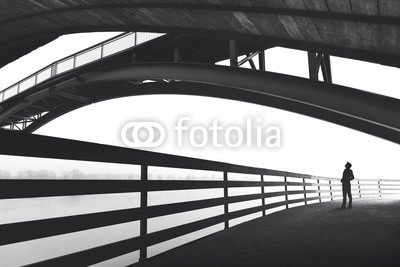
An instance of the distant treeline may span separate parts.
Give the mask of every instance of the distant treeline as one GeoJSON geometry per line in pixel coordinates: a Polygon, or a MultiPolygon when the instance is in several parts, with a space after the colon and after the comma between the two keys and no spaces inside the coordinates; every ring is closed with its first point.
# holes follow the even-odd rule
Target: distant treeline
{"type": "Polygon", "coordinates": [[[82,170],[76,169],[65,171],[58,175],[56,172],[48,170],[25,170],[16,172],[13,176],[9,171],[0,170],[0,179],[138,179],[140,174],[128,174],[120,173],[122,174],[112,173],[84,173],[82,170]]]}
{"type": "MultiPolygon", "coordinates": [[[[0,170],[0,179],[89,179],[93,180],[98,179],[107,179],[130,180],[136,180],[140,179],[140,174],[136,173],[85,173],[84,171],[77,169],[70,170],[61,172],[61,174],[58,174],[54,171],[47,170],[41,169],[43,170],[28,170],[18,171],[13,175],[8,171],[0,170]]],[[[148,179],[153,180],[220,180],[222,179],[213,176],[203,175],[190,175],[192,174],[184,175],[158,174],[152,175],[150,173],[148,179]]]]}

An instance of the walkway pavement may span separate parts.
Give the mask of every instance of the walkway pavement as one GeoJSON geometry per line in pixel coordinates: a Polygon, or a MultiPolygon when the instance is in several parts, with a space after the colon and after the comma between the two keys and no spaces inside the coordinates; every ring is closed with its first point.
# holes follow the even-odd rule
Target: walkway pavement
{"type": "Polygon", "coordinates": [[[400,266],[400,199],[355,199],[352,209],[338,209],[342,203],[336,201],[299,207],[272,214],[234,227],[157,256],[134,266],[247,266],[251,267],[260,266],[400,266]]]}

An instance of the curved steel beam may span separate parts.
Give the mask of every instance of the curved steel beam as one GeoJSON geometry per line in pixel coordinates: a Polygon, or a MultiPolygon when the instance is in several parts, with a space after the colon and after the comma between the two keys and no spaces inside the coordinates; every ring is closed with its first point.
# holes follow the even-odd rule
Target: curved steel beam
{"type": "Polygon", "coordinates": [[[318,82],[280,74],[219,66],[192,64],[159,63],[151,64],[134,64],[97,70],[84,75],[86,86],[95,86],[107,82],[119,82],[125,80],[167,79],[190,82],[192,87],[184,87],[178,83],[156,87],[149,91],[137,90],[134,94],[175,93],[193,95],[203,95],[237,100],[270,106],[302,114],[338,124],[380,137],[400,144],[400,100],[346,87],[318,82]],[[203,86],[193,86],[193,84],[200,84],[203,86]]]}

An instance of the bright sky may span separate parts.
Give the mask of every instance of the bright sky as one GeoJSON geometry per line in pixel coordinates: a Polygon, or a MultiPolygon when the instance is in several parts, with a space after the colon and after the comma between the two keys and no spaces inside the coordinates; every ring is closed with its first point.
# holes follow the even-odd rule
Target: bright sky
{"type": "MultiPolygon", "coordinates": [[[[397,162],[400,157],[400,146],[396,144],[359,132],[333,124],[296,114],[267,107],[235,101],[191,96],[159,95],[122,98],[91,105],[69,113],[51,122],[35,132],[41,134],[115,145],[124,146],[119,135],[124,124],[131,121],[153,121],[161,123],[166,129],[166,142],[161,146],[150,150],[161,152],[215,160],[239,164],[326,176],[339,177],[347,160],[352,162],[354,172],[357,178],[400,178],[400,167],[397,162]],[[178,118],[184,116],[190,117],[189,126],[199,125],[209,127],[214,119],[226,127],[233,125],[243,126],[247,118],[262,118],[262,126],[278,125],[281,130],[281,148],[248,148],[244,146],[237,148],[215,148],[209,145],[203,148],[194,148],[187,144],[181,148],[177,147],[173,128],[178,118]]],[[[64,36],[20,59],[0,69],[0,85],[4,88],[52,62],[112,36],[117,33],[91,33],[64,36]]],[[[333,79],[335,83],[400,98],[400,69],[380,65],[332,57],[333,79]]],[[[307,56],[305,52],[279,48],[266,51],[266,70],[308,78],[307,56]]],[[[75,162],[0,156],[0,169],[13,172],[29,169],[50,169],[58,172],[79,167],[88,172],[98,172],[99,164],[87,163],[83,164],[75,162]]],[[[121,167],[114,167],[112,172],[126,170],[121,167]]],[[[102,165],[106,172],[110,172],[111,168],[102,165]]]]}

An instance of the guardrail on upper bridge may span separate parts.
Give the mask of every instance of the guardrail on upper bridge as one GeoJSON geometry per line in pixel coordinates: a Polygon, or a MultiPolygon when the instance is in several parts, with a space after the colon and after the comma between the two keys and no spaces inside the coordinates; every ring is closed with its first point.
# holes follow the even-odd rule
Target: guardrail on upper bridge
{"type": "Polygon", "coordinates": [[[159,33],[128,32],[109,39],[103,42],[90,47],[52,63],[47,66],[16,83],[1,91],[0,92],[0,103],[36,85],[62,73],[108,57],[116,53],[124,51],[163,35],[159,33]]]}

